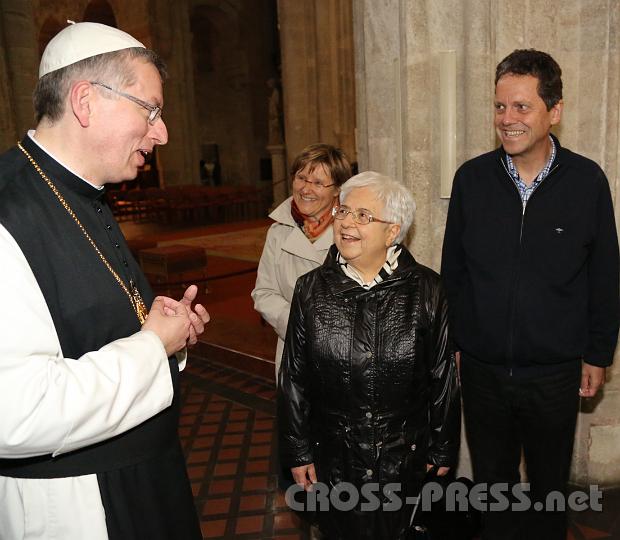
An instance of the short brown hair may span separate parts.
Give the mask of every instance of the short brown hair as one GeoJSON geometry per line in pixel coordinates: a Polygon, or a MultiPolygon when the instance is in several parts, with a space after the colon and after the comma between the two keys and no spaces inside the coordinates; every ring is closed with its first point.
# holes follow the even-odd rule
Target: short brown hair
{"type": "Polygon", "coordinates": [[[345,153],[340,149],[331,145],[320,143],[310,145],[303,149],[301,153],[297,155],[293,161],[290,171],[291,179],[293,179],[298,172],[302,170],[307,166],[311,166],[309,169],[311,173],[317,166],[322,165],[327,173],[331,176],[332,181],[339,187],[352,176],[351,166],[345,153]]]}
{"type": "Polygon", "coordinates": [[[538,94],[545,103],[548,111],[561,100],[563,87],[561,77],[562,72],[560,67],[554,59],[548,54],[544,52],[531,49],[522,49],[514,51],[500,62],[496,69],[495,82],[496,86],[498,81],[502,76],[509,74],[518,75],[529,75],[538,78],[538,94]]]}
{"type": "Polygon", "coordinates": [[[129,64],[132,59],[140,59],[155,66],[163,80],[167,77],[165,65],[156,53],[148,49],[135,47],[93,56],[47,74],[40,78],[33,94],[33,102],[35,113],[35,120],[37,124],[44,118],[53,123],[61,118],[64,113],[66,97],[73,82],[81,79],[96,80],[101,80],[119,89],[135,83],[135,75],[129,64]]]}

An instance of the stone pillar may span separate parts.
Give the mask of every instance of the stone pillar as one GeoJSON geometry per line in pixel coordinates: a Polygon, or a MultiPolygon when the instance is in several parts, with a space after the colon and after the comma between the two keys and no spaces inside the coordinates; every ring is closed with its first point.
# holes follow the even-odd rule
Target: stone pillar
{"type": "MultiPolygon", "coordinates": [[[[418,261],[438,269],[448,201],[440,199],[439,78],[438,51],[449,49],[457,50],[457,165],[496,146],[493,124],[494,69],[497,63],[515,48],[537,48],[549,52],[563,68],[565,113],[557,133],[563,145],[598,162],[607,173],[615,203],[620,202],[620,61],[619,2],[584,3],[577,0],[530,2],[526,6],[507,0],[443,0],[439,3],[420,0],[355,0],[353,4],[358,127],[357,140],[360,169],[374,169],[394,176],[411,188],[418,205],[414,232],[410,246],[418,261]]],[[[617,359],[603,393],[594,401],[584,401],[579,419],[571,478],[578,484],[619,485],[620,479],[620,416],[620,366],[617,359]]]]}
{"type": "Polygon", "coordinates": [[[158,151],[161,162],[161,170],[165,171],[165,185],[200,184],[199,167],[200,156],[198,141],[196,136],[194,86],[191,46],[191,34],[189,26],[189,3],[185,0],[173,3],[162,0],[150,0],[150,12],[152,47],[166,61],[169,77],[164,86],[165,103],[163,117],[169,131],[169,142],[158,151]]]}
{"type": "Polygon", "coordinates": [[[13,145],[20,137],[15,128],[15,119],[14,110],[12,106],[12,89],[10,83],[10,78],[8,68],[6,61],[7,56],[6,41],[6,37],[4,33],[4,16],[0,13],[0,153],[2,153],[13,145]]]}
{"type": "Polygon", "coordinates": [[[9,146],[14,145],[17,139],[22,137],[27,130],[34,127],[34,115],[32,103],[32,93],[36,85],[39,60],[33,15],[32,4],[30,0],[1,0],[0,5],[0,16],[3,35],[2,42],[6,64],[2,63],[3,79],[0,87],[3,97],[9,98],[2,105],[5,110],[2,115],[4,124],[11,130],[11,140],[9,146]]]}
{"type": "Polygon", "coordinates": [[[323,142],[341,147],[352,161],[356,160],[355,147],[355,83],[353,77],[353,42],[351,6],[350,0],[278,0],[278,10],[282,64],[282,78],[286,148],[288,163],[308,144],[323,142]]]}
{"type": "Polygon", "coordinates": [[[358,132],[357,141],[360,170],[376,170],[394,177],[411,188],[418,207],[414,231],[410,233],[413,251],[420,262],[437,269],[440,263],[441,245],[448,201],[440,199],[440,167],[439,50],[455,49],[457,53],[457,163],[492,148],[494,139],[492,127],[492,77],[494,66],[490,56],[488,9],[488,2],[472,1],[444,1],[432,4],[419,0],[385,0],[380,4],[367,0],[353,2],[356,43],[356,77],[358,132]],[[470,118],[475,119],[475,124],[468,123],[470,118]]]}
{"type": "Polygon", "coordinates": [[[273,204],[273,208],[277,207],[282,202],[288,197],[288,179],[285,155],[285,147],[282,145],[271,145],[266,147],[271,156],[272,172],[273,204]]]}

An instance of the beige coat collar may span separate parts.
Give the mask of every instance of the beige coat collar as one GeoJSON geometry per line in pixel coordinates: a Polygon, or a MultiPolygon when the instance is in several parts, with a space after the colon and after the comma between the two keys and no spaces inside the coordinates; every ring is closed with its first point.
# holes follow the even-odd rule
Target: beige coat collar
{"type": "Polygon", "coordinates": [[[269,217],[275,221],[284,225],[291,227],[291,231],[282,244],[281,249],[293,255],[317,262],[318,264],[322,264],[325,258],[326,252],[333,243],[333,231],[332,227],[328,227],[320,237],[313,244],[309,241],[300,228],[295,222],[291,214],[291,203],[292,197],[289,197],[275,209],[272,212],[269,217]]]}

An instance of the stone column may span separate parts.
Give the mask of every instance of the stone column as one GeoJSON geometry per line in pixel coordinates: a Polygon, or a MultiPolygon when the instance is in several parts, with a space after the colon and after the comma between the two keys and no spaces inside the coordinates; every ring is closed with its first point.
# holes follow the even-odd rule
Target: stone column
{"type": "Polygon", "coordinates": [[[352,160],[356,160],[355,149],[355,83],[353,77],[353,41],[351,7],[350,0],[278,0],[278,10],[282,64],[282,75],[285,133],[287,156],[289,162],[308,144],[322,142],[340,146],[352,160]]]}
{"type": "MultiPolygon", "coordinates": [[[[494,69],[497,63],[515,48],[537,48],[549,52],[563,68],[565,114],[557,132],[563,145],[598,162],[607,173],[614,201],[619,203],[620,191],[620,35],[617,22],[620,17],[620,2],[584,3],[577,0],[530,2],[525,5],[505,0],[443,0],[439,3],[420,0],[354,0],[355,62],[357,90],[358,153],[361,170],[369,168],[392,175],[411,188],[418,204],[414,232],[410,246],[418,261],[438,269],[448,201],[440,199],[439,78],[438,52],[445,49],[457,50],[457,165],[496,146],[493,124],[494,69]]],[[[619,485],[620,479],[620,424],[620,366],[617,359],[603,392],[596,400],[584,402],[577,429],[572,478],[578,484],[619,485]]]]}
{"type": "Polygon", "coordinates": [[[271,156],[272,172],[273,206],[275,208],[288,197],[288,179],[285,154],[285,149],[284,145],[270,145],[266,147],[271,156]]]}
{"type": "Polygon", "coordinates": [[[5,60],[7,58],[6,39],[4,32],[4,15],[0,13],[0,153],[2,153],[13,145],[20,137],[15,128],[15,119],[14,110],[12,106],[12,89],[10,83],[10,78],[7,64],[5,60]]]}
{"type": "Polygon", "coordinates": [[[165,103],[163,116],[169,131],[169,142],[158,151],[161,162],[161,170],[165,170],[166,185],[193,184],[200,184],[199,167],[200,157],[195,116],[194,82],[191,49],[191,34],[189,26],[189,9],[187,0],[180,1],[173,4],[164,0],[150,0],[152,47],[166,61],[169,77],[164,86],[165,103]]]}
{"type": "Polygon", "coordinates": [[[10,146],[29,129],[34,127],[34,116],[32,102],[32,93],[36,85],[39,60],[32,6],[31,0],[1,0],[0,5],[1,26],[3,31],[2,44],[5,52],[6,64],[0,66],[6,76],[0,85],[3,96],[8,98],[1,107],[11,107],[2,113],[3,123],[12,131],[10,146]]]}

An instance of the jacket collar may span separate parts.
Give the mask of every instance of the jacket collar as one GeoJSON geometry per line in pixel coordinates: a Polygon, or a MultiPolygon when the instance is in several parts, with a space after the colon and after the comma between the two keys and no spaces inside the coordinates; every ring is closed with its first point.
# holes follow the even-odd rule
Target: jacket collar
{"type": "Polygon", "coordinates": [[[338,250],[335,244],[331,247],[321,269],[326,279],[336,294],[340,294],[355,290],[358,292],[371,293],[378,290],[395,285],[408,278],[418,265],[414,258],[404,245],[400,244],[401,251],[398,261],[398,266],[393,273],[380,283],[376,285],[371,289],[367,290],[345,274],[340,267],[337,260],[338,250]]]}
{"type": "Polygon", "coordinates": [[[292,197],[289,197],[270,213],[269,217],[279,223],[291,227],[291,230],[281,246],[282,250],[296,256],[322,264],[324,260],[325,253],[333,243],[333,227],[328,227],[323,234],[313,242],[310,242],[301,229],[296,223],[292,217],[291,212],[291,205],[292,197]]]}
{"type": "Polygon", "coordinates": [[[279,223],[287,225],[296,227],[297,225],[292,217],[291,210],[292,197],[293,196],[289,197],[279,205],[269,214],[269,218],[270,218],[279,223]]]}
{"type": "MultiPolygon", "coordinates": [[[[562,147],[557,137],[553,134],[549,133],[555,145],[556,149],[556,154],[555,159],[551,167],[552,169],[561,164],[565,161],[566,157],[568,151],[562,147]]],[[[506,153],[502,145],[501,144],[496,150],[496,154],[507,168],[506,153]]]]}
{"type": "MultiPolygon", "coordinates": [[[[554,161],[551,166],[549,173],[545,179],[536,189],[536,191],[542,191],[546,190],[555,183],[557,176],[552,174],[565,163],[570,153],[570,151],[562,147],[556,136],[550,133],[556,148],[556,155],[554,161]]],[[[501,172],[498,177],[505,188],[511,191],[515,190],[515,183],[508,171],[508,167],[506,159],[506,152],[501,144],[495,151],[501,172]]],[[[522,199],[519,194],[519,201],[522,199]]]]}

